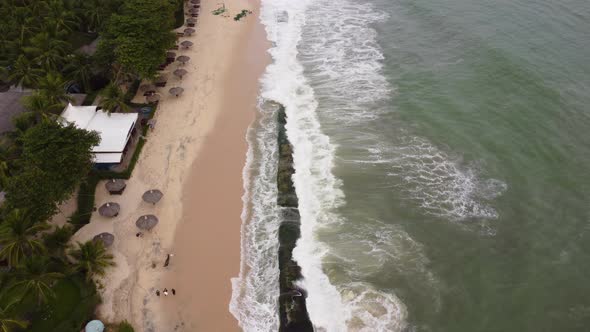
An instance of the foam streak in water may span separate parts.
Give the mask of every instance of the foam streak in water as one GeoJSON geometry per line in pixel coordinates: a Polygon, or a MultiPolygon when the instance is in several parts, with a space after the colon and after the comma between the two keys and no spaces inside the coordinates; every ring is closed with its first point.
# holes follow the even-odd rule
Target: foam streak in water
{"type": "Polygon", "coordinates": [[[243,331],[278,331],[279,320],[278,316],[279,274],[277,257],[279,244],[278,239],[278,231],[280,220],[278,212],[276,179],[278,158],[277,153],[277,131],[275,109],[266,105],[260,105],[256,123],[250,128],[247,135],[248,143],[247,161],[243,173],[245,192],[243,196],[242,228],[241,233],[242,244],[240,273],[238,277],[232,279],[232,297],[230,305],[230,310],[237,319],[243,331]]]}
{"type": "MultiPolygon", "coordinates": [[[[268,38],[274,44],[270,51],[273,61],[263,79],[263,98],[279,102],[285,106],[287,117],[287,135],[294,149],[294,166],[296,171],[293,178],[298,198],[301,217],[301,236],[293,253],[294,258],[301,267],[304,278],[299,284],[308,291],[307,308],[312,322],[318,331],[359,331],[380,330],[399,331],[404,327],[405,307],[393,294],[374,289],[368,283],[349,283],[333,285],[324,271],[323,261],[331,252],[332,248],[318,238],[318,231],[327,226],[343,222],[334,210],[343,204],[344,199],[339,180],[331,173],[334,163],[335,147],[321,130],[317,112],[318,108],[316,93],[308,81],[302,62],[325,61],[317,64],[324,75],[326,86],[316,86],[320,90],[334,86],[334,82],[356,87],[361,91],[353,97],[360,111],[362,104],[374,102],[370,89],[385,95],[389,90],[382,76],[372,74],[380,68],[382,56],[374,45],[375,32],[367,27],[373,14],[368,7],[342,1],[336,4],[323,0],[263,0],[261,18],[266,27],[268,38]],[[304,28],[308,23],[317,33],[340,32],[341,36],[334,39],[318,41],[324,44],[334,42],[330,47],[325,47],[320,51],[336,53],[326,57],[312,57],[313,52],[297,49],[304,36],[304,28]],[[341,39],[350,41],[349,45],[339,45],[341,39]],[[327,22],[325,27],[321,25],[322,19],[327,22]],[[362,37],[354,32],[366,33],[362,37]]],[[[306,34],[305,38],[321,38],[306,34]]],[[[357,112],[360,117],[364,117],[362,112],[357,112]]]]}
{"type": "Polygon", "coordinates": [[[302,34],[302,28],[305,23],[305,11],[311,0],[296,1],[282,0],[269,0],[262,3],[261,20],[265,24],[268,37],[274,46],[270,50],[273,62],[268,68],[263,80],[263,97],[268,100],[275,100],[285,106],[287,117],[287,135],[294,149],[294,164],[296,172],[293,178],[299,200],[299,208],[301,216],[301,237],[293,254],[301,268],[304,278],[301,285],[308,291],[307,306],[310,318],[316,327],[332,331],[341,331],[346,329],[345,323],[347,319],[340,294],[323,272],[321,261],[326,249],[315,238],[314,231],[318,224],[324,224],[330,222],[333,216],[326,211],[337,205],[342,198],[342,194],[338,189],[337,179],[331,174],[333,149],[327,136],[322,135],[315,112],[317,105],[313,91],[303,75],[303,68],[297,59],[297,47],[302,34]],[[277,18],[287,16],[282,21],[277,18]]]}

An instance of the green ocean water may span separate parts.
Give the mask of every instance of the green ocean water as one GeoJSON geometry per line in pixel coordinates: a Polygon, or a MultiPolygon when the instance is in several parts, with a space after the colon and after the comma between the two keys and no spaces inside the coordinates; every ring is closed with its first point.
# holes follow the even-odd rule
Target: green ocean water
{"type": "MultiPolygon", "coordinates": [[[[344,202],[331,209],[337,221],[315,232],[328,253],[323,259],[323,270],[356,316],[360,304],[345,299],[351,291],[357,299],[367,294],[357,288],[371,289],[365,307],[381,303],[403,303],[405,313],[396,312],[387,319],[403,320],[406,331],[590,331],[590,2],[581,0],[485,1],[379,0],[329,3],[320,0],[311,4],[299,47],[299,57],[318,103],[317,112],[323,131],[335,148],[333,173],[339,180],[344,202]],[[339,17],[338,23],[325,24],[328,11],[339,17]]],[[[390,330],[386,326],[364,324],[370,330],[390,330]]]]}

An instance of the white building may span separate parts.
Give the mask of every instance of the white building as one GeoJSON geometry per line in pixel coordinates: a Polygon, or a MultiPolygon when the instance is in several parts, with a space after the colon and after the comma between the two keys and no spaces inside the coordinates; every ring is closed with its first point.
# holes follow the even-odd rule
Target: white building
{"type": "Polygon", "coordinates": [[[74,106],[69,104],[61,115],[62,121],[73,123],[76,127],[90,131],[95,131],[99,133],[101,140],[98,146],[92,148],[95,155],[95,163],[107,163],[112,164],[121,162],[123,156],[123,152],[131,135],[138,117],[138,113],[113,113],[109,114],[101,110],[97,110],[97,106],[74,106]]]}

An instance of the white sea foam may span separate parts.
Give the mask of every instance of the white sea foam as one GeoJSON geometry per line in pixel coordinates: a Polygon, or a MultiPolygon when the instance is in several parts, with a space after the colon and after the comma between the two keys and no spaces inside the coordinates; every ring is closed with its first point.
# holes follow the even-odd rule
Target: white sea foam
{"type": "Polygon", "coordinates": [[[460,161],[433,145],[425,139],[414,136],[401,136],[400,141],[393,145],[373,147],[372,152],[374,161],[378,163],[385,161],[392,166],[388,175],[397,178],[400,182],[396,189],[404,193],[407,198],[416,201],[426,213],[454,220],[476,219],[494,219],[498,217],[496,210],[487,201],[502,194],[506,189],[506,184],[499,180],[493,179],[481,179],[475,166],[462,166],[460,161]]]}
{"type": "Polygon", "coordinates": [[[314,95],[303,74],[303,68],[297,59],[297,46],[300,40],[305,19],[305,11],[311,0],[296,1],[282,0],[267,0],[262,2],[261,19],[266,27],[268,37],[274,46],[270,51],[273,60],[263,79],[263,98],[279,102],[285,106],[288,119],[286,127],[288,137],[294,148],[293,158],[296,172],[293,178],[299,200],[299,208],[301,216],[301,237],[293,254],[302,269],[305,278],[300,285],[308,291],[307,306],[310,318],[316,327],[332,331],[341,331],[346,329],[345,311],[339,293],[322,270],[321,259],[327,249],[315,240],[314,232],[317,225],[333,221],[332,216],[328,211],[342,199],[342,194],[338,189],[337,179],[331,174],[333,149],[327,136],[322,134],[315,113],[317,105],[314,95]],[[286,12],[287,20],[276,19],[286,12]]]}
{"type": "Polygon", "coordinates": [[[360,282],[351,282],[340,287],[344,304],[346,308],[346,315],[352,318],[347,322],[347,331],[369,332],[378,331],[402,331],[406,326],[405,321],[400,319],[400,317],[406,318],[407,314],[406,309],[402,302],[393,294],[377,290],[369,284],[360,282]]]}
{"type": "MultiPolygon", "coordinates": [[[[273,60],[262,77],[261,99],[277,101],[287,107],[287,135],[294,148],[295,184],[301,218],[301,236],[293,253],[295,259],[301,267],[304,278],[299,284],[308,292],[307,310],[317,331],[402,331],[406,326],[407,309],[391,290],[374,288],[370,283],[355,281],[386,269],[397,268],[397,272],[405,278],[422,278],[421,284],[431,288],[434,306],[439,307],[436,279],[427,268],[428,260],[420,245],[402,230],[378,222],[372,230],[360,230],[348,239],[351,248],[359,248],[354,253],[320,241],[319,232],[346,224],[348,220],[334,212],[345,201],[340,182],[332,173],[336,146],[321,130],[319,117],[331,119],[331,124],[358,129],[360,124],[378,120],[384,109],[376,106],[388,100],[393,89],[382,73],[383,56],[376,42],[377,33],[370,25],[388,17],[367,4],[343,0],[262,0],[261,19],[273,48],[269,50],[273,60]],[[328,261],[333,260],[348,266],[346,279],[341,275],[332,282],[328,261]]],[[[262,107],[260,124],[249,135],[250,151],[244,177],[248,195],[244,196],[242,239],[242,267],[239,278],[232,280],[234,288],[231,309],[245,331],[268,331],[278,329],[278,267],[277,262],[279,213],[276,204],[276,129],[271,111],[262,107]]],[[[368,133],[358,132],[352,139],[362,142],[368,154],[366,159],[359,155],[352,161],[360,165],[377,164],[385,169],[386,175],[399,178],[402,185],[395,188],[420,205],[426,213],[457,219],[472,217],[494,218],[497,214],[485,201],[499,195],[506,187],[498,180],[481,181],[472,169],[461,167],[455,160],[426,140],[409,135],[401,135],[400,141],[385,145],[368,133]]]]}
{"type": "Polygon", "coordinates": [[[310,87],[302,62],[319,61],[316,73],[312,73],[315,84],[319,74],[324,76],[326,86],[316,85],[318,91],[338,83],[343,87],[359,89],[353,97],[359,107],[354,115],[359,118],[371,117],[370,113],[362,112],[362,106],[375,100],[368,90],[387,95],[389,90],[384,77],[372,74],[380,68],[381,54],[375,46],[375,32],[367,27],[370,23],[383,16],[371,12],[370,7],[345,1],[309,0],[294,1],[286,0],[262,0],[261,17],[273,46],[270,51],[273,61],[263,78],[262,98],[279,102],[285,106],[287,115],[287,135],[294,148],[293,156],[296,171],[293,177],[298,197],[301,217],[301,236],[293,253],[294,258],[301,267],[304,278],[299,285],[307,290],[307,308],[312,322],[318,331],[375,330],[400,330],[405,324],[405,306],[391,293],[373,289],[370,285],[361,283],[333,285],[323,269],[323,258],[330,254],[330,247],[317,238],[317,231],[329,225],[336,226],[342,221],[333,210],[342,205],[344,197],[340,187],[340,181],[331,173],[334,163],[335,147],[321,130],[317,112],[318,104],[315,91],[310,87]],[[315,38],[320,48],[302,50],[298,48],[302,37],[306,37],[306,45],[315,38]],[[316,31],[316,35],[304,35],[304,26],[306,31],[316,31]],[[321,34],[335,31],[337,35],[321,34]]]}
{"type": "Polygon", "coordinates": [[[277,331],[279,322],[278,313],[279,282],[278,281],[279,273],[277,256],[278,250],[278,229],[280,221],[277,200],[276,173],[277,169],[277,130],[275,113],[277,109],[261,104],[256,122],[248,131],[247,137],[248,143],[247,161],[243,171],[244,187],[241,238],[241,265],[239,277],[232,279],[232,298],[230,304],[230,311],[237,319],[241,328],[245,331],[277,331]]]}

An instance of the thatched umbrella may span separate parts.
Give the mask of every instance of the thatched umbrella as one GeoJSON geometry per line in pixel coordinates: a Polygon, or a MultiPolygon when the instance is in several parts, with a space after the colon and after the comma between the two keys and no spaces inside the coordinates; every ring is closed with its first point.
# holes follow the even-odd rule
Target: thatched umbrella
{"type": "Polygon", "coordinates": [[[144,92],[148,91],[152,91],[156,89],[155,85],[151,84],[144,84],[139,87],[140,92],[141,91],[144,92]]]}
{"type": "Polygon", "coordinates": [[[166,53],[166,57],[169,58],[174,58],[176,57],[176,53],[174,52],[169,51],[169,52],[166,53]]]}
{"type": "Polygon", "coordinates": [[[169,90],[170,94],[174,95],[174,96],[178,97],[183,93],[184,89],[181,87],[174,87],[169,90]]]}
{"type": "Polygon", "coordinates": [[[154,83],[163,83],[167,81],[168,81],[168,76],[165,74],[160,74],[160,76],[156,77],[156,80],[155,78],[154,83]]]}
{"type": "Polygon", "coordinates": [[[150,230],[157,225],[158,221],[158,218],[154,215],[146,215],[139,217],[136,222],[136,225],[139,229],[144,230],[150,230]]]}
{"type": "Polygon", "coordinates": [[[176,76],[180,77],[181,80],[182,78],[182,77],[188,73],[185,69],[177,69],[173,72],[176,76]]]}
{"type": "Polygon", "coordinates": [[[163,194],[160,190],[156,189],[152,189],[147,191],[142,195],[142,199],[146,202],[154,204],[158,202],[163,196],[163,194]]]}
{"type": "Polygon", "coordinates": [[[182,64],[184,65],[185,64],[190,60],[190,57],[185,55],[180,55],[182,56],[179,56],[176,60],[182,64]]]}
{"type": "Polygon", "coordinates": [[[109,192],[111,194],[121,195],[124,190],[126,186],[126,184],[124,180],[120,179],[111,179],[106,182],[105,185],[106,188],[109,192]]]}
{"type": "Polygon", "coordinates": [[[185,34],[189,36],[193,34],[195,31],[195,29],[191,28],[185,28],[184,31],[185,34]]]}
{"type": "Polygon", "coordinates": [[[185,21],[188,23],[193,23],[191,24],[197,23],[197,19],[195,18],[191,18],[193,17],[189,18],[185,21]]]}
{"type": "Polygon", "coordinates": [[[195,4],[199,4],[200,2],[200,0],[191,0],[190,3],[195,4]]]}
{"type": "Polygon", "coordinates": [[[117,216],[120,210],[120,205],[117,203],[111,202],[110,202],[103,204],[98,210],[100,215],[106,217],[113,217],[117,216]]]}
{"type": "Polygon", "coordinates": [[[148,103],[154,103],[159,101],[161,96],[158,94],[154,94],[146,97],[146,99],[148,103]]]}
{"type": "Polygon", "coordinates": [[[189,8],[189,13],[194,14],[198,14],[199,12],[199,8],[191,8],[190,10],[189,8]]]}
{"type": "Polygon", "coordinates": [[[193,44],[194,43],[188,40],[186,40],[180,43],[184,48],[188,48],[192,46],[193,44]]]}
{"type": "Polygon", "coordinates": [[[111,246],[114,242],[115,237],[114,236],[113,234],[106,232],[94,236],[93,241],[98,242],[102,242],[105,247],[107,247],[111,246]]]}

